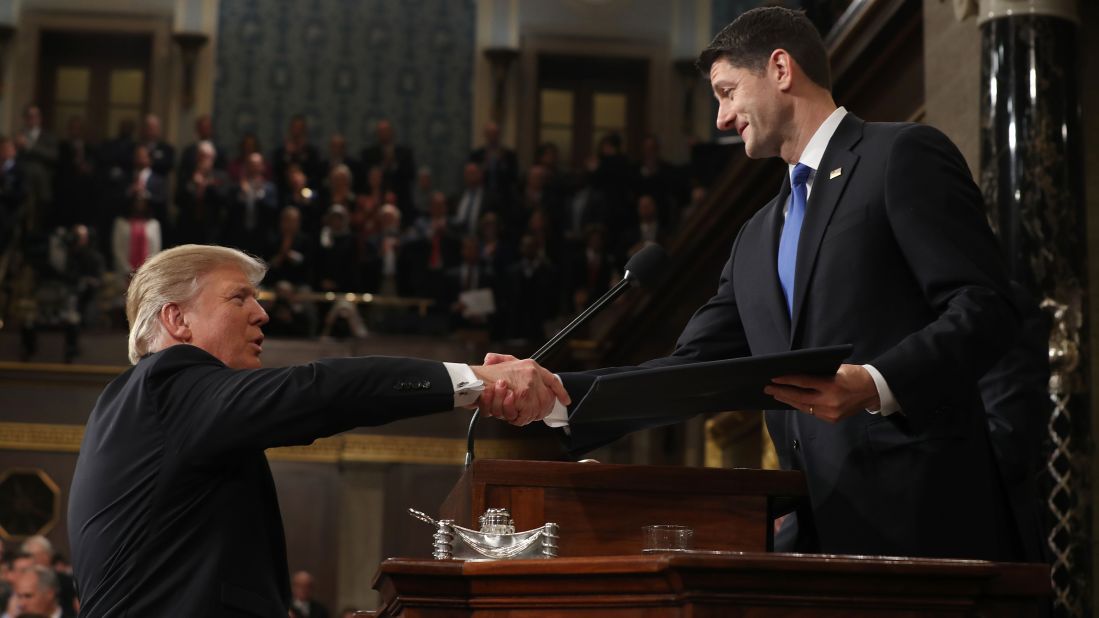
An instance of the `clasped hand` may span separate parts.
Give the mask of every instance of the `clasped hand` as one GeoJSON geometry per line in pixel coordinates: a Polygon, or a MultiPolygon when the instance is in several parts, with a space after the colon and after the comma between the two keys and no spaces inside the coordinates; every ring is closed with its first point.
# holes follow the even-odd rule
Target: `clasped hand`
{"type": "Polygon", "coordinates": [[[482,414],[500,419],[519,427],[544,418],[553,409],[555,399],[566,405],[571,403],[568,394],[556,376],[531,359],[521,360],[511,356],[490,353],[486,356],[484,365],[471,367],[472,371],[484,384],[484,389],[477,402],[482,414]]]}

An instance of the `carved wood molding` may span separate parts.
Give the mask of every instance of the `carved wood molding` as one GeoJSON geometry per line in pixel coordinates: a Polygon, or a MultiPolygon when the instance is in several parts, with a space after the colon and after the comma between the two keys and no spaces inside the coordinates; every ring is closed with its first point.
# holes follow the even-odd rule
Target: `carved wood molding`
{"type": "MultiPolygon", "coordinates": [[[[465,456],[466,444],[465,439],[367,434],[345,434],[319,439],[310,445],[268,449],[267,454],[270,460],[327,463],[365,463],[461,464],[465,456]]],[[[0,422],[0,450],[78,453],[85,428],[80,425],[0,422]]],[[[498,440],[478,440],[478,456],[489,459],[522,459],[539,450],[538,445],[524,440],[498,440]]]]}

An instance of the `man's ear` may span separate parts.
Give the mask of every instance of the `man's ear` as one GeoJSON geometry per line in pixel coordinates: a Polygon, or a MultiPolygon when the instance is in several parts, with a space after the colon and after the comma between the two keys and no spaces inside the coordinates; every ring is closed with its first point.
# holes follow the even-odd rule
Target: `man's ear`
{"type": "Polygon", "coordinates": [[[186,343],[191,341],[192,337],[191,330],[180,306],[175,303],[168,303],[162,307],[158,317],[162,325],[171,338],[176,341],[186,343]]]}
{"type": "Polygon", "coordinates": [[[768,70],[780,91],[788,91],[792,84],[792,72],[794,62],[792,56],[785,50],[780,48],[774,50],[769,59],[768,66],[768,70]]]}

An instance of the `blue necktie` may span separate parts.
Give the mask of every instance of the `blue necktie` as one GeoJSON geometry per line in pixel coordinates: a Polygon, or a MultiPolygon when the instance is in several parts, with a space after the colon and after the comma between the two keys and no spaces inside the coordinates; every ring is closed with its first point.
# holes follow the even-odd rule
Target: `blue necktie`
{"type": "Polygon", "coordinates": [[[796,262],[800,233],[804,219],[807,197],[807,191],[806,182],[809,176],[814,170],[802,163],[798,163],[794,168],[791,175],[791,194],[789,207],[782,230],[779,244],[777,265],[779,278],[786,300],[789,312],[792,317],[796,262]]]}

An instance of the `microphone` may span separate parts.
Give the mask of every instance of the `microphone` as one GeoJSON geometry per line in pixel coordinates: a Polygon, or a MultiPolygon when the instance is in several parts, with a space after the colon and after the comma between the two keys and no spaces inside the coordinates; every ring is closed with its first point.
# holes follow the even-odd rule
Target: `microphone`
{"type": "MultiPolygon", "coordinates": [[[[579,326],[584,323],[623,293],[633,284],[644,287],[653,285],[670,264],[670,258],[660,245],[651,244],[639,251],[628,260],[623,278],[615,285],[564,327],[533,354],[530,358],[539,363],[579,326]]],[[[464,464],[467,469],[474,459],[474,432],[479,414],[479,410],[474,410],[467,433],[467,451],[464,464]]]]}

